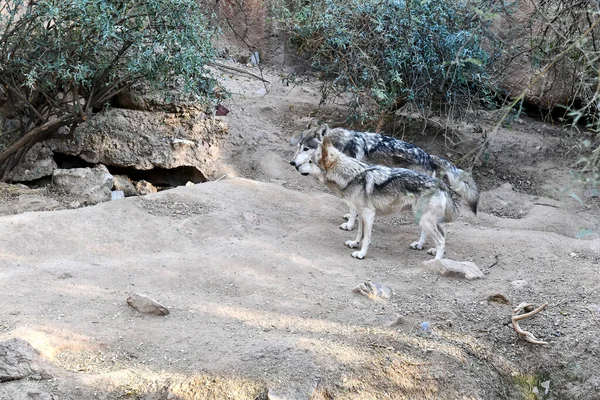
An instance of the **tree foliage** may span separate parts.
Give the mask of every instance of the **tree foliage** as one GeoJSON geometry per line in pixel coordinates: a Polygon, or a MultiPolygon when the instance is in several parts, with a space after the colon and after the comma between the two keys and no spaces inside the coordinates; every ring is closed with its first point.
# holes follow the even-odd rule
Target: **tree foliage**
{"type": "Polygon", "coordinates": [[[142,81],[162,87],[177,80],[189,93],[209,100],[215,83],[204,67],[214,56],[211,41],[217,30],[209,26],[194,0],[1,0],[0,6],[0,113],[3,117],[2,150],[0,154],[0,173],[5,175],[33,144],[50,137],[61,127],[68,126],[72,130],[114,96],[138,82],[142,81]]]}
{"type": "MultiPolygon", "coordinates": [[[[423,109],[439,104],[462,106],[489,100],[495,91],[489,80],[488,68],[494,57],[482,45],[488,36],[487,21],[477,7],[482,5],[483,1],[424,0],[316,0],[295,8],[288,19],[292,38],[300,51],[308,54],[314,68],[322,72],[327,80],[323,88],[324,99],[343,92],[354,93],[357,99],[365,96],[382,111],[393,110],[405,104],[411,104],[423,109]]],[[[363,111],[359,102],[354,102],[358,115],[363,111]]]]}

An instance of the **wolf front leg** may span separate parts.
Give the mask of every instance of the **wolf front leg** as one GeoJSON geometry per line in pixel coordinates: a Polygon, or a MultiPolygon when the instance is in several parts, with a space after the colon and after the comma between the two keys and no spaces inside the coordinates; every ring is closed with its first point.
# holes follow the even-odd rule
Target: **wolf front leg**
{"type": "Polygon", "coordinates": [[[346,220],[347,218],[347,222],[343,223],[340,225],[340,229],[350,231],[354,228],[354,225],[356,220],[357,214],[356,207],[353,205],[349,205],[349,213],[343,216],[346,220]]]}
{"type": "Polygon", "coordinates": [[[363,235],[362,246],[360,251],[356,251],[352,253],[352,257],[362,259],[366,256],[371,240],[372,228],[375,216],[376,213],[374,209],[361,209],[359,215],[359,225],[362,221],[363,235]]]}
{"type": "Polygon", "coordinates": [[[419,240],[412,243],[411,242],[410,248],[414,250],[422,250],[426,240],[427,235],[425,231],[422,228],[419,240]]]}
{"type": "Polygon", "coordinates": [[[359,214],[358,218],[358,222],[357,235],[355,240],[350,240],[345,242],[346,246],[350,248],[356,248],[363,238],[364,225],[362,220],[359,214]]]}

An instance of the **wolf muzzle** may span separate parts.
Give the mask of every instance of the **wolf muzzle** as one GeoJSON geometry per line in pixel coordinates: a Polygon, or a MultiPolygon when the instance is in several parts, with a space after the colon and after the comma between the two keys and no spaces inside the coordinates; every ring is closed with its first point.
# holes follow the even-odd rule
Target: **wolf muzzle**
{"type": "Polygon", "coordinates": [[[297,171],[301,173],[300,174],[304,176],[308,176],[310,174],[308,173],[304,173],[299,171],[299,169],[300,165],[296,165],[295,161],[293,159],[291,162],[290,160],[290,165],[294,166],[297,171]]]}

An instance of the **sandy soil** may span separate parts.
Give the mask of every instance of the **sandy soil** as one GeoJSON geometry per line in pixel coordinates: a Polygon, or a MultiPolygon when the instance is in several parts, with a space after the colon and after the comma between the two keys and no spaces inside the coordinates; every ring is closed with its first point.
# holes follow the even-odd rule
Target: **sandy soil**
{"type": "MultiPolygon", "coordinates": [[[[0,340],[23,338],[39,351],[38,375],[0,384],[0,399],[424,399],[600,399],[600,264],[599,200],[577,192],[583,203],[560,192],[571,183],[567,167],[572,160],[569,132],[526,119],[494,137],[487,164],[476,167],[475,174],[483,192],[477,217],[465,210],[457,222],[446,225],[448,258],[475,262],[486,275],[479,281],[444,277],[421,263],[431,257],[408,247],[419,233],[410,216],[379,218],[375,226],[373,244],[366,260],[354,260],[342,243],[355,235],[338,229],[346,207],[311,178],[301,176],[287,163],[294,149],[288,143],[314,113],[334,122],[339,118],[332,109],[317,110],[318,92],[315,85],[283,86],[275,74],[268,74],[269,91],[256,79],[225,73],[222,81],[235,94],[227,103],[230,134],[222,153],[221,180],[73,210],[23,213],[34,195],[3,189],[3,214],[20,213],[0,217],[0,340]],[[544,311],[520,325],[550,344],[532,345],[519,338],[510,325],[511,309],[521,302],[550,303],[544,311]],[[162,317],[138,313],[125,302],[131,292],[146,294],[170,308],[170,315],[162,317]],[[375,301],[351,292],[356,285],[369,280],[387,285],[393,289],[392,299],[375,301]],[[489,302],[488,295],[501,292],[512,305],[489,302]]],[[[447,149],[439,136],[406,135],[427,150],[455,157],[465,148],[447,149]]],[[[483,113],[464,125],[465,134],[476,137],[476,126],[488,127],[495,116],[483,113]]]]}

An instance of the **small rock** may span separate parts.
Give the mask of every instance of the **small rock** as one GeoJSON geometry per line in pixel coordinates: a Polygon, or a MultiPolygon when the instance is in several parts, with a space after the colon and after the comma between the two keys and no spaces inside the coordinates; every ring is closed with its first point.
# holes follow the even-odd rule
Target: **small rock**
{"type": "Polygon", "coordinates": [[[396,316],[394,320],[390,323],[387,325],[390,327],[397,327],[406,324],[406,319],[401,316],[396,316]]]}
{"type": "Polygon", "coordinates": [[[583,193],[584,197],[589,198],[596,198],[600,197],[600,193],[599,189],[595,188],[590,188],[583,193]]]}
{"type": "Polygon", "coordinates": [[[260,225],[260,220],[258,216],[256,214],[248,212],[245,212],[242,214],[243,218],[244,225],[249,226],[256,226],[260,225]]]}
{"type": "Polygon", "coordinates": [[[469,280],[480,278],[483,278],[484,274],[475,263],[466,261],[462,262],[449,259],[433,259],[435,260],[424,261],[423,264],[430,267],[434,267],[442,276],[454,276],[463,277],[469,280]]]}
{"type": "Polygon", "coordinates": [[[430,323],[425,321],[426,322],[422,322],[419,327],[420,329],[420,334],[425,335],[427,335],[431,333],[431,325],[430,323]]]}
{"type": "Polygon", "coordinates": [[[510,305],[510,302],[506,296],[501,293],[493,293],[488,296],[487,299],[490,302],[495,302],[500,304],[509,305],[510,305]]]}
{"type": "Polygon", "coordinates": [[[149,182],[148,182],[144,180],[141,180],[136,183],[135,187],[139,195],[145,195],[158,192],[157,188],[149,182]]]}
{"type": "Polygon", "coordinates": [[[565,377],[568,382],[579,382],[581,383],[585,381],[585,375],[586,375],[583,369],[580,364],[576,363],[573,363],[568,365],[564,374],[565,377]]]}
{"type": "Polygon", "coordinates": [[[215,116],[225,116],[231,111],[224,106],[220,104],[217,105],[215,116]]]}
{"type": "Polygon", "coordinates": [[[352,291],[356,293],[360,294],[374,300],[383,299],[387,299],[391,298],[392,294],[392,289],[388,286],[375,282],[367,281],[356,286],[352,291]]]}
{"type": "Polygon", "coordinates": [[[174,147],[177,146],[193,146],[197,143],[193,141],[186,139],[172,139],[172,141],[171,142],[174,147]]]}
{"type": "Polygon", "coordinates": [[[541,383],[540,385],[544,390],[544,395],[547,395],[549,393],[550,385],[551,381],[549,380],[541,383]]]}
{"type": "Polygon", "coordinates": [[[522,290],[529,287],[530,286],[528,282],[525,280],[514,280],[516,281],[512,281],[511,284],[514,288],[518,290],[522,290]]]}
{"type": "Polygon", "coordinates": [[[592,304],[588,306],[589,310],[598,313],[600,316],[600,305],[596,304],[592,304]]]}
{"type": "Polygon", "coordinates": [[[67,272],[62,272],[64,273],[60,273],[57,277],[57,279],[68,279],[73,277],[73,275],[71,273],[67,272]]]}
{"type": "Polygon", "coordinates": [[[116,190],[111,192],[111,201],[123,199],[125,198],[124,192],[122,191],[116,190]]]}
{"type": "Polygon", "coordinates": [[[261,88],[255,92],[257,94],[261,96],[265,96],[267,92],[267,90],[263,87],[261,88]]]}
{"type": "Polygon", "coordinates": [[[237,60],[236,61],[241,64],[246,64],[249,62],[250,58],[250,56],[245,54],[241,54],[237,56],[237,60]]]}
{"type": "Polygon", "coordinates": [[[167,308],[156,301],[147,296],[134,293],[129,296],[127,300],[128,304],[138,311],[142,313],[152,314],[162,316],[168,315],[170,313],[167,308]]]}
{"type": "Polygon", "coordinates": [[[114,184],[113,188],[117,191],[122,191],[126,197],[133,196],[137,195],[136,189],[134,185],[128,177],[124,175],[114,175],[114,184]]]}
{"type": "Polygon", "coordinates": [[[196,185],[195,184],[194,182],[188,181],[185,186],[187,187],[192,186],[196,185]]]}
{"type": "Polygon", "coordinates": [[[312,385],[308,384],[303,387],[297,386],[299,387],[277,388],[269,388],[267,395],[267,400],[306,400],[312,397],[315,387],[312,385]]]}

